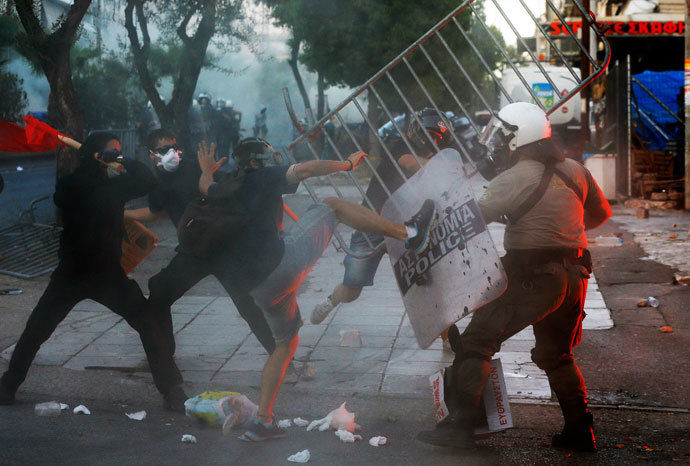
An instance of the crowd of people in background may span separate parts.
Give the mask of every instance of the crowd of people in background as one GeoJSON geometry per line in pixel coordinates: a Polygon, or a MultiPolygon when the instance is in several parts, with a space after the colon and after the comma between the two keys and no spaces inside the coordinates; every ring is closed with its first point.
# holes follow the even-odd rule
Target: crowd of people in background
{"type": "MultiPolygon", "coordinates": [[[[188,116],[191,147],[197,147],[202,140],[215,144],[215,151],[217,158],[230,157],[233,149],[237,145],[245,130],[241,127],[242,121],[242,112],[235,108],[232,100],[219,97],[214,100],[211,94],[207,92],[200,92],[189,108],[188,116]]],[[[148,136],[154,131],[161,128],[161,122],[153,105],[149,100],[144,110],[139,115],[135,124],[140,147],[145,147],[148,136]]],[[[266,138],[268,133],[267,122],[267,109],[266,105],[260,105],[254,118],[253,135],[257,137],[266,138]]]]}

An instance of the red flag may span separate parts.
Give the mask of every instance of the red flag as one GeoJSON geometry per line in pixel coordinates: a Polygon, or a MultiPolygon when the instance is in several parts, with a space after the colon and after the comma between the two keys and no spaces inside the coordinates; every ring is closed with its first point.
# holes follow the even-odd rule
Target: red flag
{"type": "Polygon", "coordinates": [[[27,125],[23,128],[12,123],[0,121],[0,151],[20,153],[25,152],[48,152],[67,145],[58,139],[58,131],[31,116],[25,116],[24,119],[27,125]]]}

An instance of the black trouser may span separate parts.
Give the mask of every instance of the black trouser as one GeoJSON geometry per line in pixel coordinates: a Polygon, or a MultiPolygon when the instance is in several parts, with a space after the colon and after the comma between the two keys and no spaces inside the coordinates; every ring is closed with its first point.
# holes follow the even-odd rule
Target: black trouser
{"type": "Polygon", "coordinates": [[[532,360],[547,374],[550,385],[562,406],[579,406],[581,411],[570,416],[564,411],[566,418],[584,415],[585,399],[587,395],[584,379],[574,361],[572,350],[581,341],[587,281],[592,266],[575,259],[555,255],[520,253],[509,251],[502,261],[508,277],[507,291],[497,299],[475,311],[468,326],[460,337],[462,356],[455,361],[459,397],[478,407],[480,397],[489,376],[490,361],[503,342],[528,326],[533,325],[535,337],[535,347],[532,351],[532,360]]]}
{"type": "Polygon", "coordinates": [[[256,337],[270,355],[275,350],[275,341],[267,322],[261,310],[255,303],[253,299],[240,283],[242,279],[241,272],[228,266],[232,258],[223,259],[222,255],[216,258],[205,258],[189,254],[178,253],[167,266],[149,280],[149,303],[160,324],[166,331],[167,341],[167,348],[173,355],[175,348],[171,311],[171,305],[202,279],[209,275],[214,275],[219,281],[235,304],[241,317],[245,320],[256,337]]]}
{"type": "Polygon", "coordinates": [[[164,333],[145,312],[147,302],[136,282],[127,278],[122,269],[87,275],[63,274],[59,268],[52,275],[47,288],[29,317],[25,329],[15,347],[8,369],[2,377],[1,381],[4,388],[13,392],[21,385],[41,345],[47,340],[76,304],[85,299],[90,299],[102,304],[124,318],[130,326],[139,333],[157,389],[165,395],[172,386],[182,383],[182,377],[172,358],[165,350],[164,333]]]}

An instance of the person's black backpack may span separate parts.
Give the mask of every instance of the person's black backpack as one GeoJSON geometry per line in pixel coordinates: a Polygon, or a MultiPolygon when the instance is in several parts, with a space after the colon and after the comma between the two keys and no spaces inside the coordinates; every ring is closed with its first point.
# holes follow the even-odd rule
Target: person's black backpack
{"type": "Polygon", "coordinates": [[[184,253],[199,255],[207,255],[219,251],[220,246],[228,243],[229,237],[241,230],[247,225],[248,216],[244,207],[237,199],[235,195],[244,182],[244,173],[238,172],[224,176],[219,180],[210,194],[194,200],[187,205],[178,225],[177,229],[179,242],[178,251],[184,253]]]}

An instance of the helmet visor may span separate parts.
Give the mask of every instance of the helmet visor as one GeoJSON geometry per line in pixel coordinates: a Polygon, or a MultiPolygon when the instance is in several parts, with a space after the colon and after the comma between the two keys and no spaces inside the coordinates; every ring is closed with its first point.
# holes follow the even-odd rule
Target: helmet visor
{"type": "Polygon", "coordinates": [[[478,143],[486,147],[488,152],[493,153],[502,150],[510,141],[515,135],[514,131],[517,129],[514,125],[510,125],[494,114],[483,130],[479,138],[478,143]]]}

